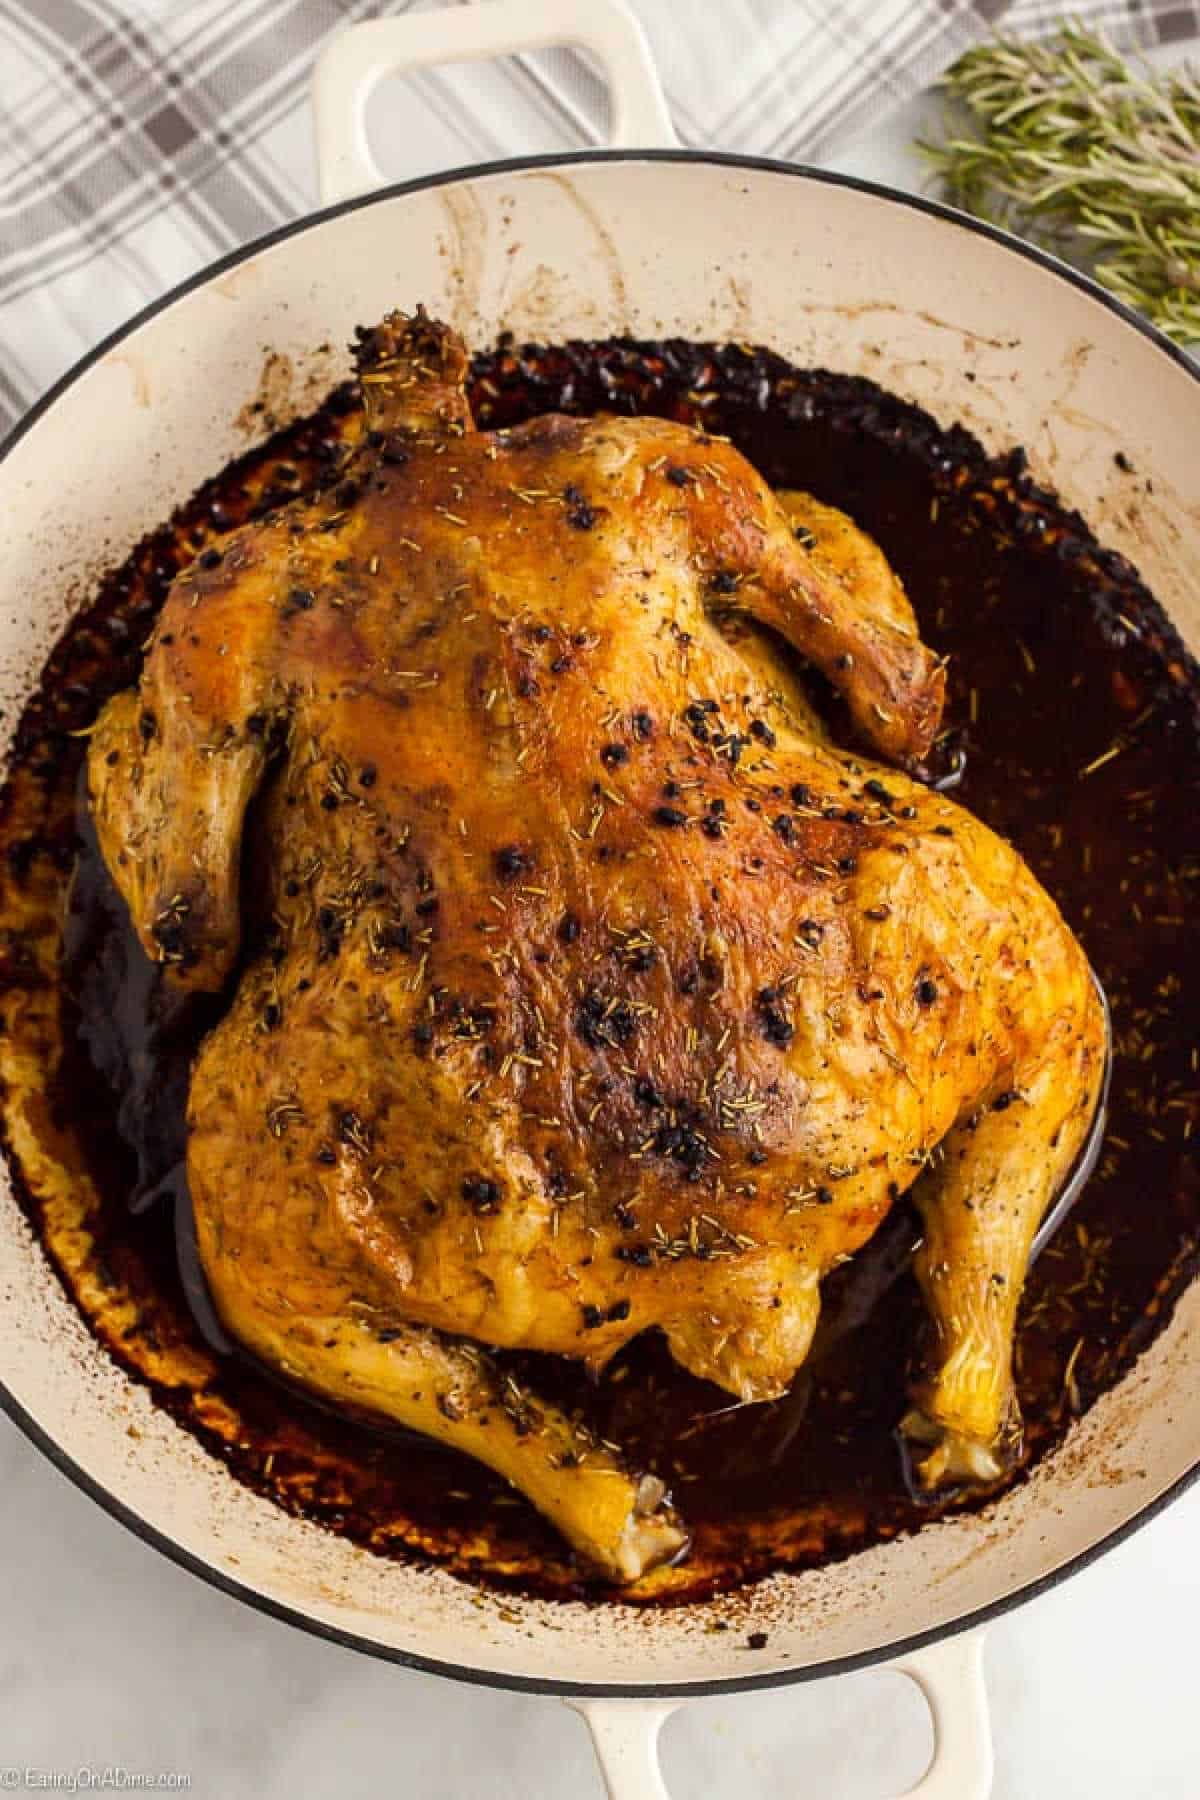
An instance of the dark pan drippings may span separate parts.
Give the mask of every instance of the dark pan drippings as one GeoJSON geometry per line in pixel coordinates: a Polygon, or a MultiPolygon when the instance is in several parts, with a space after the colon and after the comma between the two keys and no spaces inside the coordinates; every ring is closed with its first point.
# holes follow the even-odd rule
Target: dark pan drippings
{"type": "MultiPolygon", "coordinates": [[[[726,432],[775,485],[801,487],[846,510],[878,540],[907,585],[929,643],[952,656],[948,724],[927,774],[1017,845],[1076,928],[1111,999],[1117,1046],[1107,1150],[1077,1209],[1031,1273],[1017,1352],[1029,1467],[1159,1330],[1194,1265],[1200,1240],[1200,1187],[1191,1132],[1200,1106],[1194,1042],[1200,1011],[1200,853],[1200,689],[1195,668],[1136,573],[1030,481],[1020,451],[990,462],[975,441],[860,380],[794,369],[764,351],[613,343],[484,355],[475,362],[472,400],[480,424],[510,423],[544,410],[656,412],[726,432]]],[[[4,941],[0,973],[8,1146],[19,1188],[65,1282],[104,1342],[243,1479],[288,1507],[389,1554],[424,1554],[501,1585],[562,1596],[585,1592],[586,1578],[535,1513],[480,1466],[399,1431],[334,1416],[220,1345],[204,1310],[181,1171],[188,1057],[222,1002],[164,1011],[157,976],[134,943],[75,802],[85,732],[105,699],[137,678],[141,647],[174,573],[213,535],[330,478],[359,423],[352,394],[339,391],[316,417],[290,428],[216,478],[114,575],[63,636],[21,721],[0,820],[4,941]],[[11,1149],[16,1067],[32,1063],[51,1104],[26,1106],[26,1117],[64,1171],[61,1183],[31,1190],[11,1149]]],[[[696,1534],[691,1560],[632,1599],[690,1600],[780,1567],[816,1563],[912,1528],[930,1515],[908,1495],[894,1438],[919,1311],[907,1265],[916,1225],[904,1205],[864,1253],[828,1280],[820,1349],[782,1402],[745,1407],[676,1368],[653,1336],[635,1344],[594,1384],[564,1359],[511,1357],[512,1366],[667,1477],[696,1534]]]]}

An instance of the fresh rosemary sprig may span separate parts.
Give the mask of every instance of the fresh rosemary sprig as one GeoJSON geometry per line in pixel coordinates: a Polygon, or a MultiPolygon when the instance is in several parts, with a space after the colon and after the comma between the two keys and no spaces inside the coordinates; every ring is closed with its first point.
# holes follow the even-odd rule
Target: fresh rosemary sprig
{"type": "Polygon", "coordinates": [[[1169,336],[1183,343],[1200,342],[1200,75],[1191,66],[1162,75],[1122,57],[1101,34],[1067,23],[1054,38],[1036,45],[1001,39],[966,52],[941,83],[953,102],[939,142],[920,145],[941,178],[947,198],[967,211],[1018,232],[1085,266],[1119,298],[1143,312],[1169,336]]]}

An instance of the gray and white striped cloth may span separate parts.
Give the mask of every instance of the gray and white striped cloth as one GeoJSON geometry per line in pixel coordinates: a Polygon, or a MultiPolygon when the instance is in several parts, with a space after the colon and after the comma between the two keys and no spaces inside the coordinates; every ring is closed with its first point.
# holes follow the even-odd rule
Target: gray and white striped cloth
{"type": "MultiPolygon", "coordinates": [[[[420,11],[434,0],[0,0],[0,437],[71,362],[150,300],[215,258],[317,204],[307,79],[320,43],[332,30],[382,12],[420,11]]],[[[962,51],[998,27],[1036,36],[1050,31],[1064,10],[1049,0],[692,0],[631,0],[648,31],[682,143],[792,159],[817,159],[926,86],[962,51]]],[[[396,179],[493,157],[604,142],[606,95],[584,58],[569,49],[492,64],[423,72],[377,96],[390,174],[396,179]]],[[[1071,15],[1104,26],[1119,43],[1153,44],[1200,34],[1200,0],[1076,0],[1071,15]]]]}

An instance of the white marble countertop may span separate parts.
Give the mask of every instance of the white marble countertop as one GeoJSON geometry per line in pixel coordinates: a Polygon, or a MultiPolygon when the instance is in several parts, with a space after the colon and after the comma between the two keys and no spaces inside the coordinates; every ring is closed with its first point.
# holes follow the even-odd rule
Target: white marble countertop
{"type": "MultiPolygon", "coordinates": [[[[601,1800],[602,1786],[581,1721],[562,1705],[406,1672],[311,1638],[250,1610],[167,1562],[79,1494],[0,1416],[0,1787],[9,1766],[62,1772],[86,1766],[189,1773],[191,1794],[231,1800],[337,1794],[340,1800],[601,1800]]],[[[1191,1800],[1200,1790],[1200,1760],[1194,1732],[1194,1622],[1200,1609],[1200,1490],[1194,1490],[1097,1564],[990,1627],[986,1653],[997,1757],[996,1800],[1191,1800]]],[[[676,1714],[663,1733],[663,1761],[673,1800],[745,1800],[774,1793],[834,1800],[889,1800],[920,1775],[932,1738],[917,1690],[893,1675],[869,1672],[757,1695],[693,1702],[676,1714]]],[[[906,149],[921,112],[911,107],[837,159],[837,167],[899,185],[916,185],[920,173],[906,149]]]]}

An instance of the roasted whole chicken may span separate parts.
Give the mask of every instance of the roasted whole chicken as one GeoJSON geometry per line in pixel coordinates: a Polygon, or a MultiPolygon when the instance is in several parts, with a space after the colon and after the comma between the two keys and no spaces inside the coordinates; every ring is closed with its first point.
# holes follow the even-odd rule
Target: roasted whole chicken
{"type": "Polygon", "coordinates": [[[844,517],[799,494],[774,494],[727,441],[654,418],[544,416],[506,431],[473,429],[460,339],[419,312],[359,334],[365,430],[337,484],[232,533],[175,580],[137,688],[107,705],[89,744],[89,789],[101,850],[145,950],[179,993],[229,993],[226,1013],[198,1050],[190,1084],[187,1171],[203,1268],[223,1323],[256,1356],[335,1402],[387,1416],[490,1463],[608,1577],[626,1582],[684,1549],[687,1533],[661,1483],[497,1368],[490,1347],[522,1347],[604,1365],[632,1336],[657,1327],[678,1362],[747,1403],[782,1396],[810,1349],[824,1275],[869,1240],[897,1197],[912,1187],[925,1232],[916,1262],[930,1327],[905,1429],[924,1486],[996,1479],[1020,1447],[1011,1365],[1015,1316],[1034,1231],[1088,1134],[1105,1065],[1105,1021],[1082,950],[1018,854],[953,802],[907,775],[936,735],[945,680],[883,555],[844,517]],[[802,660],[844,701],[835,744],[796,675],[802,660]]]}

